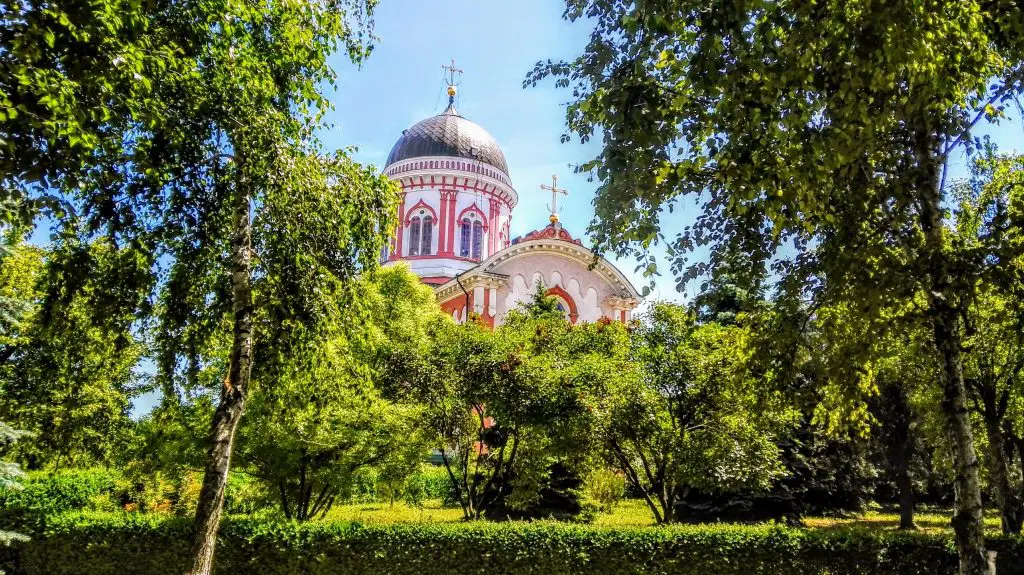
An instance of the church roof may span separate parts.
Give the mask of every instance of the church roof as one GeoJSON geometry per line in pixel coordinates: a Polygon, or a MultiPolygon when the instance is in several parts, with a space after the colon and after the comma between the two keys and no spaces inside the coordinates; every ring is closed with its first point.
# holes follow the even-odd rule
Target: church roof
{"type": "Polygon", "coordinates": [[[556,239],[570,242],[578,245],[582,245],[581,241],[572,237],[562,226],[560,223],[554,222],[541,229],[532,231],[520,237],[514,238],[511,242],[513,245],[522,242],[540,239],[556,239]]]}
{"type": "Polygon", "coordinates": [[[444,156],[464,158],[488,164],[508,175],[508,169],[504,155],[494,138],[479,125],[459,115],[454,106],[450,105],[443,113],[419,122],[404,131],[392,149],[386,161],[386,167],[398,162],[412,158],[432,156],[444,156]]]}

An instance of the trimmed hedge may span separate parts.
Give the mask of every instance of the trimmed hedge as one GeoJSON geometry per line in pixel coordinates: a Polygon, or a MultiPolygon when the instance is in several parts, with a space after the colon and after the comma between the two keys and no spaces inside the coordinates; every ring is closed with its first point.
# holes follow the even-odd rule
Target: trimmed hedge
{"type": "MultiPolygon", "coordinates": [[[[215,569],[220,574],[395,574],[426,575],[451,573],[638,574],[791,574],[795,573],[862,574],[952,574],[956,568],[956,557],[949,537],[909,533],[856,530],[809,530],[770,525],[752,526],[724,525],[653,528],[612,528],[548,523],[386,525],[372,526],[355,523],[273,523],[251,519],[230,518],[224,522],[215,569]]],[[[0,550],[0,567],[12,575],[108,575],[181,573],[187,567],[190,523],[184,519],[138,514],[83,513],[55,517],[29,542],[0,550]]],[[[1024,539],[996,537],[989,544],[999,551],[999,575],[1024,574],[1024,539]]]]}

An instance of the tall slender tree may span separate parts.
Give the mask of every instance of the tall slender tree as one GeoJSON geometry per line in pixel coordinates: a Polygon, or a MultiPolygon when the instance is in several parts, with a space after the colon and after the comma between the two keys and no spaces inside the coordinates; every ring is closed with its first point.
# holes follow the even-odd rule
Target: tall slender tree
{"type": "Polygon", "coordinates": [[[210,449],[196,516],[193,574],[210,573],[234,436],[244,408],[253,361],[264,362],[271,372],[277,360],[321,335],[333,322],[325,299],[350,297],[349,278],[374,266],[393,212],[396,193],[388,180],[340,155],[323,154],[315,138],[329,104],[322,90],[335,80],[327,58],[340,47],[357,63],[370,54],[373,0],[340,0],[321,3],[273,1],[256,4],[234,0],[139,3],[112,0],[89,3],[20,2],[3,14],[0,98],[3,153],[3,219],[30,220],[40,206],[54,205],[55,229],[74,224],[89,239],[101,234],[116,246],[130,245],[152,261],[152,274],[129,287],[156,295],[158,373],[167,393],[218,361],[225,372],[210,433],[210,449]],[[283,327],[274,341],[253,343],[254,323],[269,314],[283,327]]]}
{"type": "Polygon", "coordinates": [[[693,246],[711,244],[712,266],[727,247],[736,247],[762,261],[786,252],[774,269],[781,278],[799,278],[799,295],[821,301],[851,296],[858,306],[870,308],[917,293],[925,294],[924,310],[941,368],[938,379],[956,477],[954,524],[962,574],[987,573],[978,465],[968,413],[962,363],[963,315],[969,303],[969,285],[978,275],[1005,272],[983,252],[962,253],[949,241],[945,167],[950,154],[976,145],[970,131],[977,123],[1002,118],[1005,103],[1020,93],[1024,71],[1024,13],[1014,1],[758,1],[747,2],[568,0],[567,18],[588,17],[595,27],[584,54],[572,62],[539,63],[526,84],[551,76],[574,91],[567,113],[568,127],[582,138],[601,137],[603,146],[598,157],[580,167],[600,179],[593,230],[599,248],[649,259],[648,245],[668,239],[682,282],[703,270],[685,261],[693,246]],[[662,228],[661,214],[686,195],[700,198],[701,212],[693,225],[677,231],[662,228]]]}

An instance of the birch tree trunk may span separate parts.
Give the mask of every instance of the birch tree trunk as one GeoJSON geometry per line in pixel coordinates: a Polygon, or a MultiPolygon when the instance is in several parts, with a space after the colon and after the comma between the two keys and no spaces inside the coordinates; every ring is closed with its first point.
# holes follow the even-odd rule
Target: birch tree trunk
{"type": "Polygon", "coordinates": [[[187,575],[209,575],[212,569],[217,536],[236,431],[244,410],[251,370],[252,335],[251,250],[250,191],[242,163],[236,158],[238,176],[234,210],[234,234],[230,264],[233,316],[233,339],[228,373],[223,385],[219,403],[212,420],[209,449],[194,523],[193,564],[187,575]]]}
{"type": "Polygon", "coordinates": [[[921,176],[917,183],[920,195],[921,223],[925,238],[923,255],[926,272],[929,312],[934,341],[940,360],[939,381],[943,394],[941,409],[949,436],[955,477],[954,482],[955,502],[952,522],[959,556],[960,575],[989,575],[983,532],[983,510],[979,477],[979,466],[967,406],[967,394],[962,370],[960,316],[951,274],[949,258],[945,251],[944,222],[938,176],[939,165],[933,151],[936,147],[930,134],[918,134],[917,140],[918,154],[917,158],[921,176]]]}

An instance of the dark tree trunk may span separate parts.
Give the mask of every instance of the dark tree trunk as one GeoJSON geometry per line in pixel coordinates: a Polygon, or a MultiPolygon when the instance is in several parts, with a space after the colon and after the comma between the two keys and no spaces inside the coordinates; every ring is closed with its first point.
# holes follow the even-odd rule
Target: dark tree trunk
{"type": "Polygon", "coordinates": [[[1001,523],[1003,533],[1010,534],[1020,533],[1024,514],[1021,503],[1011,484],[1006,447],[1000,424],[1000,419],[995,400],[995,390],[990,386],[982,391],[983,415],[988,443],[988,451],[986,459],[990,482],[993,489],[995,499],[1000,511],[1001,523]]]}
{"type": "Polygon", "coordinates": [[[900,517],[900,530],[917,530],[918,528],[914,520],[915,512],[915,502],[916,500],[910,475],[904,467],[898,478],[897,485],[899,493],[900,517]]]}
{"type": "Polygon", "coordinates": [[[912,427],[914,416],[905,381],[886,382],[879,398],[881,404],[877,409],[883,425],[881,438],[885,443],[885,453],[886,465],[896,484],[900,513],[900,530],[918,530],[914,518],[915,494],[910,470],[915,444],[912,427]]]}
{"type": "Polygon", "coordinates": [[[938,176],[939,164],[935,154],[937,143],[929,131],[916,133],[917,157],[919,172],[916,184],[920,200],[920,218],[924,239],[922,256],[927,276],[926,288],[931,326],[940,364],[939,383],[943,393],[941,407],[950,441],[950,449],[953,461],[955,502],[952,522],[958,551],[961,575],[988,575],[989,571],[983,531],[983,513],[977,456],[967,406],[967,394],[963,376],[961,351],[962,343],[958,295],[954,287],[950,261],[945,249],[945,234],[941,193],[938,176]]]}
{"type": "MultiPolygon", "coordinates": [[[[199,496],[194,525],[193,564],[188,575],[209,575],[212,569],[216,540],[223,504],[235,434],[244,411],[251,369],[252,335],[251,248],[250,194],[244,176],[239,176],[234,211],[234,234],[230,264],[233,311],[233,339],[228,373],[223,385],[219,403],[213,418],[203,483],[199,496]]],[[[244,173],[244,168],[236,157],[238,173],[244,173]]]]}

